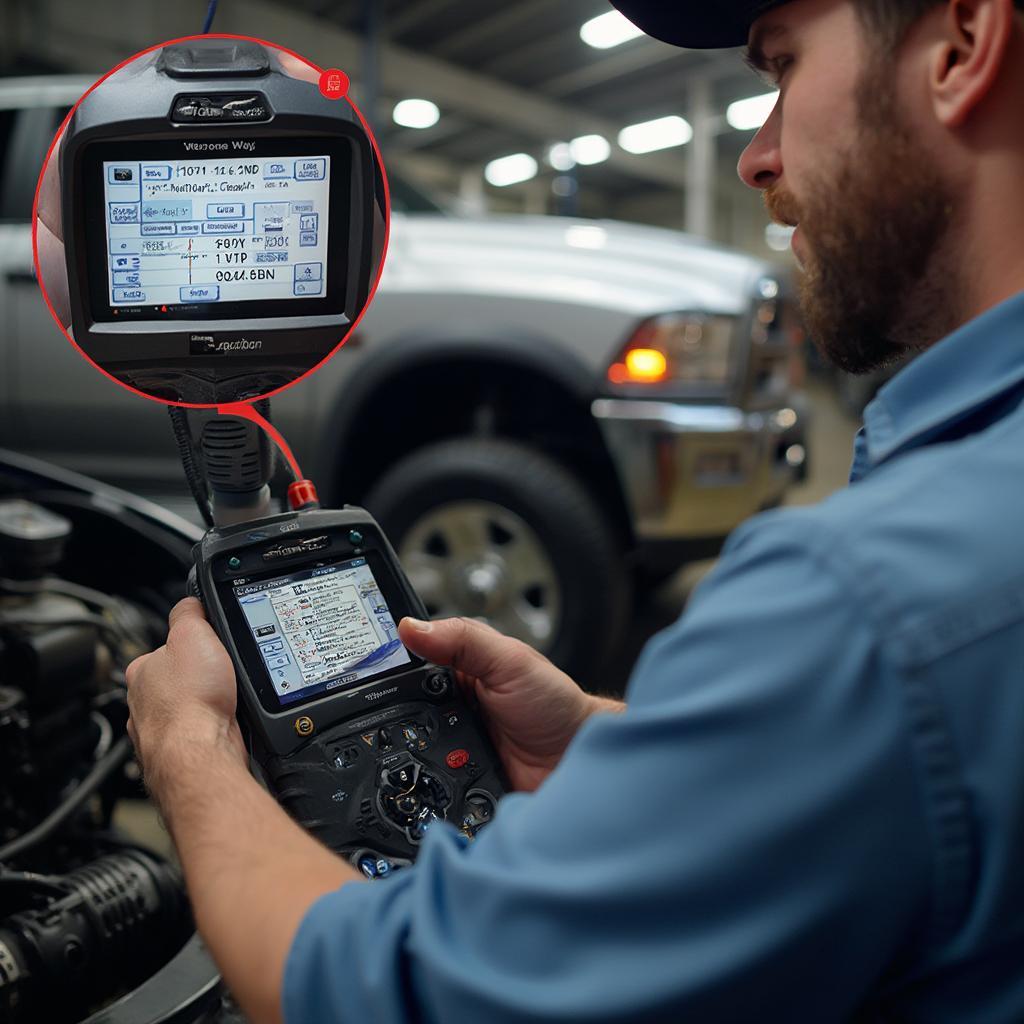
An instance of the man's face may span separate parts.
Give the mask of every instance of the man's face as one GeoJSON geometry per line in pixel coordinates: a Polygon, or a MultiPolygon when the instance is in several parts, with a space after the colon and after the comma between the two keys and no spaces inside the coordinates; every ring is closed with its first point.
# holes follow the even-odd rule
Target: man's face
{"type": "Polygon", "coordinates": [[[873,38],[863,27],[850,0],[794,0],[756,21],[751,33],[751,59],[779,84],[781,95],[774,113],[743,154],[738,171],[747,184],[763,190],[767,207],[775,220],[797,226],[792,248],[802,266],[801,303],[809,333],[828,359],[849,372],[864,373],[885,364],[909,350],[929,344],[948,289],[933,286],[935,256],[947,231],[950,189],[912,129],[914,120],[899,99],[899,75],[872,47],[873,38]]]}

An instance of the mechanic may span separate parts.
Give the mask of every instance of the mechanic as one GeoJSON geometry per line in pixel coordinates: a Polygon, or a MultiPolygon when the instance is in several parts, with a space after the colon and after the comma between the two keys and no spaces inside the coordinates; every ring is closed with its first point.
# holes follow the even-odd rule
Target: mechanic
{"type": "Polygon", "coordinates": [[[863,372],[909,350],[921,353],[872,402],[856,444],[851,487],[815,507],[769,511],[738,530],[680,621],[648,644],[630,682],[626,709],[588,695],[538,654],[472,621],[401,622],[402,641],[424,657],[456,667],[478,696],[514,785],[492,825],[468,846],[447,825],[430,831],[416,866],[372,885],[297,828],[248,774],[236,723],[232,665],[193,600],[175,608],[166,647],[137,660],[129,674],[132,729],[148,782],[179,848],[199,927],[238,1000],[254,1021],[696,1021],[700,1022],[885,1020],[1018,1022],[1024,1020],[1024,523],[1024,13],[1014,0],[786,0],[683,5],[654,0],[615,0],[650,33],[691,48],[748,43],[748,59],[782,88],[777,107],[742,157],[739,172],[781,222],[798,226],[793,247],[804,268],[803,303],[810,334],[842,368],[863,372]]]}

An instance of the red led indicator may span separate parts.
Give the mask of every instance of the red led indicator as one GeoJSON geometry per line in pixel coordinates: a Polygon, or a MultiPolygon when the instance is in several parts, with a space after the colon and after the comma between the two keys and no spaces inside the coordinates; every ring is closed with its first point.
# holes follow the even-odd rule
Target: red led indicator
{"type": "Polygon", "coordinates": [[[468,763],[469,759],[469,752],[461,748],[450,751],[446,756],[446,764],[453,769],[459,769],[468,763]]]}

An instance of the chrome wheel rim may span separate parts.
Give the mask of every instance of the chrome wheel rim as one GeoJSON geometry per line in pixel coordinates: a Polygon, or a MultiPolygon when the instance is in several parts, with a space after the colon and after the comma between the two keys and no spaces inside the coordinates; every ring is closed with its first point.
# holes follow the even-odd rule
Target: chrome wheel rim
{"type": "Polygon", "coordinates": [[[562,614],[562,594],[555,568],[535,531],[521,516],[498,504],[481,501],[455,501],[436,506],[414,522],[399,544],[399,557],[413,585],[433,618],[461,615],[484,621],[503,633],[518,638],[541,651],[549,650],[558,632],[562,614]]]}

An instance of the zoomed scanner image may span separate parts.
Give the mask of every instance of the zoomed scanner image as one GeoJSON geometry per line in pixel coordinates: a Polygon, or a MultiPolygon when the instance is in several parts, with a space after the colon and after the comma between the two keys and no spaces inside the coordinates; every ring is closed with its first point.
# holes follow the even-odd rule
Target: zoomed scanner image
{"type": "Polygon", "coordinates": [[[53,311],[72,342],[100,371],[142,394],[175,404],[208,405],[256,399],[290,384],[322,362],[342,344],[369,301],[381,260],[387,214],[383,173],[368,129],[335,80],[333,92],[319,87],[319,69],[269,44],[236,37],[208,36],[167,43],[135,56],[84,94],[61,129],[43,171],[39,217],[47,226],[57,223],[64,261],[41,260],[40,278],[53,311]]]}

